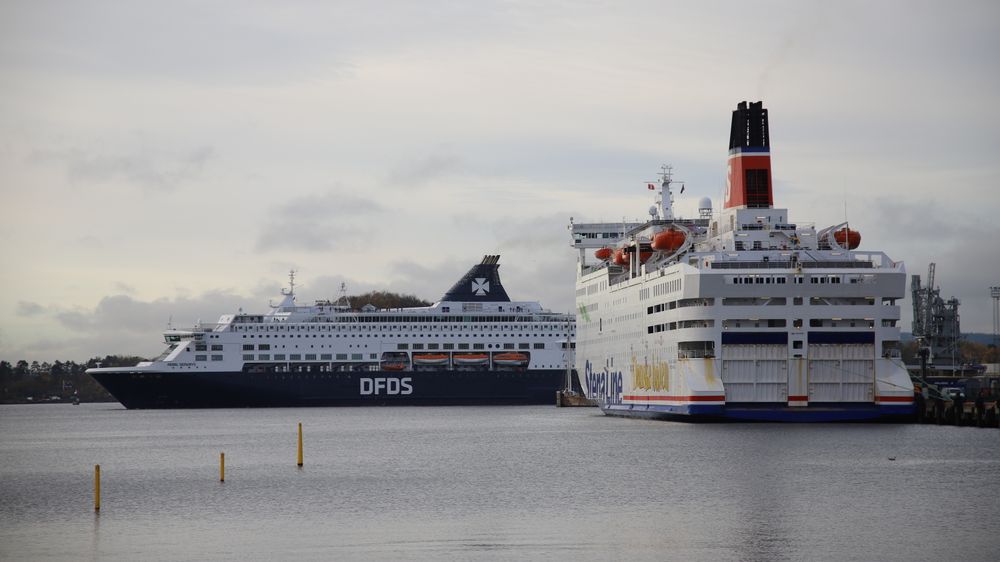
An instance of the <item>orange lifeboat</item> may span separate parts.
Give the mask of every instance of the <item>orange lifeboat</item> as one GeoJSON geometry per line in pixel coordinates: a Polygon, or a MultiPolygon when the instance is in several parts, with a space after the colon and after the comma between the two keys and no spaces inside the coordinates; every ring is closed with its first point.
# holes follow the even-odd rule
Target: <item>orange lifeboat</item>
{"type": "Polygon", "coordinates": [[[608,247],[604,247],[595,251],[595,257],[603,261],[607,261],[611,258],[613,254],[613,250],[608,247]]]}
{"type": "Polygon", "coordinates": [[[855,249],[860,245],[861,237],[860,232],[846,228],[834,231],[834,238],[838,245],[845,247],[851,250],[855,249]]]}
{"type": "Polygon", "coordinates": [[[467,353],[463,354],[454,354],[454,363],[457,365],[481,365],[487,363],[489,359],[488,355],[484,353],[467,353]]]}
{"type": "Polygon", "coordinates": [[[658,233],[654,237],[651,246],[653,249],[661,252],[671,253],[675,252],[684,244],[686,237],[684,233],[671,227],[658,233]]]}
{"type": "Polygon", "coordinates": [[[520,366],[526,364],[528,361],[528,355],[521,353],[507,352],[494,355],[494,364],[501,366],[520,366]]]}
{"type": "Polygon", "coordinates": [[[442,365],[448,362],[448,354],[424,353],[426,354],[413,354],[413,362],[420,365],[442,365]]]}
{"type": "Polygon", "coordinates": [[[619,248],[614,251],[614,255],[613,260],[616,265],[624,266],[627,265],[629,260],[623,248],[619,248]]]}
{"type": "Polygon", "coordinates": [[[653,251],[644,250],[639,252],[639,259],[641,263],[645,263],[646,261],[652,257],[653,251]]]}

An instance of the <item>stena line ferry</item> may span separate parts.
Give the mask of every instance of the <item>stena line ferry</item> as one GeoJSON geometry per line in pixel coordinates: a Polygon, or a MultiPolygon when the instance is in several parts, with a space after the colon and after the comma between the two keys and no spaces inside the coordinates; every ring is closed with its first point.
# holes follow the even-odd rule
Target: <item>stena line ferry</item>
{"type": "Polygon", "coordinates": [[[899,300],[905,296],[905,269],[881,251],[860,250],[861,234],[844,223],[821,228],[793,220],[787,211],[773,205],[768,114],[762,103],[740,103],[732,116],[725,201],[721,213],[714,213],[709,198],[700,199],[698,217],[684,218],[674,215],[671,168],[664,165],[657,202],[645,223],[570,223],[574,246],[578,251],[576,295],[578,334],[575,365],[586,395],[597,400],[605,414],[632,417],[686,419],[727,419],[769,421],[836,421],[899,418],[913,413],[913,386],[900,357],[899,300]]]}
{"type": "Polygon", "coordinates": [[[511,301],[499,279],[499,255],[486,255],[433,306],[379,310],[369,305],[356,312],[342,299],[301,306],[296,303],[294,273],[280,303],[265,314],[224,314],[217,323],[201,323],[188,330],[169,329],[163,334],[168,348],[156,359],[125,368],[94,368],[87,371],[127,408],[203,408],[287,406],[549,404],[566,382],[575,317],[544,310],[538,302],[511,301]]]}

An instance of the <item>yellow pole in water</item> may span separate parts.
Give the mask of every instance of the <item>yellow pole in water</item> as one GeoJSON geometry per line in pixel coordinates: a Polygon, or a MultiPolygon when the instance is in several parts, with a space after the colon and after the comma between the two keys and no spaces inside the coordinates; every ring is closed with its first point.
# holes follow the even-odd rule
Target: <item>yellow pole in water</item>
{"type": "Polygon", "coordinates": [[[101,499],[100,498],[100,464],[94,466],[94,508],[95,512],[99,512],[100,508],[101,499]]]}
{"type": "Polygon", "coordinates": [[[302,468],[303,464],[303,437],[302,424],[300,421],[298,424],[298,449],[297,466],[302,468]]]}
{"type": "Polygon", "coordinates": [[[225,482],[225,456],[224,452],[220,452],[220,482],[225,482]]]}

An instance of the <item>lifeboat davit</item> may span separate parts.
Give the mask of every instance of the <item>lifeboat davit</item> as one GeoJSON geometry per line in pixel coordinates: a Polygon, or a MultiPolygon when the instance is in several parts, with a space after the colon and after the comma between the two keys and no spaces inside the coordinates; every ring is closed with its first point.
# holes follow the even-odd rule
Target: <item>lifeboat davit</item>
{"type": "Polygon", "coordinates": [[[653,249],[661,252],[672,253],[677,251],[684,244],[686,237],[684,233],[671,227],[658,233],[654,237],[651,246],[653,249]]]}
{"type": "Polygon", "coordinates": [[[613,253],[613,249],[608,247],[604,247],[595,251],[595,257],[603,261],[608,261],[612,257],[613,253]]]}
{"type": "Polygon", "coordinates": [[[623,266],[627,265],[629,260],[624,249],[622,248],[617,248],[614,252],[613,262],[617,265],[623,266]]]}
{"type": "Polygon", "coordinates": [[[834,238],[838,245],[845,247],[851,250],[855,249],[860,245],[861,237],[860,232],[845,228],[834,231],[834,238]]]}

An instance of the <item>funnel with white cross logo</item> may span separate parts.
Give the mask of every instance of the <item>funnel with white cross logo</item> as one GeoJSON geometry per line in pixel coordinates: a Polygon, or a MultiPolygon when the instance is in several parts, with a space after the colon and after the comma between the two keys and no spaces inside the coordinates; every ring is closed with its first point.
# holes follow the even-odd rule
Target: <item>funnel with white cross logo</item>
{"type": "Polygon", "coordinates": [[[486,255],[480,264],[474,266],[442,297],[441,302],[511,302],[500,281],[498,270],[499,255],[486,255]]]}

